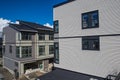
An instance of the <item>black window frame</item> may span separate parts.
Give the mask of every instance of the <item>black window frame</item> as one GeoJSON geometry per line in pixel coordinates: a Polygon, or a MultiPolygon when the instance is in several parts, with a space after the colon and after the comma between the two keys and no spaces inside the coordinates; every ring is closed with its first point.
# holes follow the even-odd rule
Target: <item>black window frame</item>
{"type": "Polygon", "coordinates": [[[82,29],[89,29],[89,28],[99,28],[99,10],[94,10],[94,11],[86,12],[86,13],[82,13],[81,18],[82,20],[81,21],[82,21],[82,29]],[[84,25],[83,24],[85,22],[84,20],[83,17],[85,17],[85,15],[87,20],[86,20],[86,25],[87,25],[87,27],[83,27],[84,25]],[[97,20],[92,18],[94,13],[97,13],[97,16],[93,18],[97,18],[97,20]],[[95,23],[96,20],[97,24],[95,26],[92,26],[93,21],[95,23]],[[88,16],[88,19],[87,19],[87,16],[88,16]],[[94,21],[93,20],[94,20],[94,21]]]}
{"type": "Polygon", "coordinates": [[[39,48],[39,56],[45,56],[45,45],[40,45],[39,48]],[[40,47],[41,49],[43,51],[40,51],[40,47]]]}
{"type": "Polygon", "coordinates": [[[21,58],[27,58],[32,57],[32,46],[22,46],[21,49],[21,54],[22,54],[21,58]]]}
{"type": "Polygon", "coordinates": [[[59,33],[59,20],[55,20],[54,23],[54,33],[59,33]]]}
{"type": "Polygon", "coordinates": [[[88,50],[99,51],[100,49],[100,40],[99,36],[84,36],[86,37],[82,37],[82,50],[88,50]]]}
{"type": "Polygon", "coordinates": [[[49,54],[54,54],[54,45],[49,45],[49,54]]]}
{"type": "Polygon", "coordinates": [[[38,40],[45,40],[45,34],[43,33],[39,33],[38,36],[38,40]]]}
{"type": "Polygon", "coordinates": [[[9,52],[12,53],[12,45],[10,45],[9,48],[9,52]]]}
{"type": "Polygon", "coordinates": [[[30,33],[26,33],[22,32],[21,35],[21,40],[32,40],[32,34],[30,33]]]}
{"type": "Polygon", "coordinates": [[[16,46],[16,57],[19,58],[20,58],[20,46],[16,46]]]}
{"type": "Polygon", "coordinates": [[[54,34],[49,34],[49,40],[54,40],[54,34]]]}
{"type": "Polygon", "coordinates": [[[54,63],[59,64],[59,42],[55,42],[54,45],[54,63]]]}

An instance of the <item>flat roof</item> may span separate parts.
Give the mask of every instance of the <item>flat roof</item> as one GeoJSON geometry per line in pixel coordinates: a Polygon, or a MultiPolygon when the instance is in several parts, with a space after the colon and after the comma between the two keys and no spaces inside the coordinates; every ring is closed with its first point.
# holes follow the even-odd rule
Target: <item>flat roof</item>
{"type": "Polygon", "coordinates": [[[37,78],[37,79],[44,80],[90,80],[88,79],[92,78],[100,80],[104,80],[104,78],[94,76],[80,73],[67,70],[59,68],[55,68],[54,70],[44,75],[37,78]]]}

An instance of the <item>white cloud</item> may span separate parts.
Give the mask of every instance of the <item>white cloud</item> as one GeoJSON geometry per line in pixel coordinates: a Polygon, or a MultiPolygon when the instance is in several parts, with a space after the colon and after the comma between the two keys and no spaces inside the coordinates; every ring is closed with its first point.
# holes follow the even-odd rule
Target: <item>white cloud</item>
{"type": "Polygon", "coordinates": [[[53,28],[53,25],[50,25],[49,23],[47,23],[45,24],[43,25],[49,27],[53,28]]]}
{"type": "Polygon", "coordinates": [[[11,22],[11,21],[6,19],[0,18],[0,32],[2,32],[3,28],[9,25],[7,24],[11,22]]]}

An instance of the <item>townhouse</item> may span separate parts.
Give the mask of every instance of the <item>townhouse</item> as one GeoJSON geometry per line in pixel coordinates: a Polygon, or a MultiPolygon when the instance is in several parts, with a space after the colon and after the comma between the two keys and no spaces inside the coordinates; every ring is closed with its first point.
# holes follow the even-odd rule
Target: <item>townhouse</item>
{"type": "Polygon", "coordinates": [[[49,65],[53,63],[54,52],[53,29],[49,27],[45,26],[35,23],[30,22],[22,21],[19,20],[19,24],[11,24],[10,22],[9,26],[4,28],[3,31],[3,67],[8,69],[11,73],[18,77],[18,75],[26,74],[27,73],[32,70],[33,71],[41,70],[42,71],[46,71],[46,72],[50,71],[50,69],[49,65]]]}
{"type": "Polygon", "coordinates": [[[54,6],[54,29],[55,35],[54,33],[55,43],[55,62],[54,66],[57,67],[54,71],[48,74],[41,77],[40,76],[40,80],[47,80],[48,76],[50,80],[103,80],[109,75],[117,75],[120,71],[120,6],[120,0],[68,0],[64,2],[54,6]]]}

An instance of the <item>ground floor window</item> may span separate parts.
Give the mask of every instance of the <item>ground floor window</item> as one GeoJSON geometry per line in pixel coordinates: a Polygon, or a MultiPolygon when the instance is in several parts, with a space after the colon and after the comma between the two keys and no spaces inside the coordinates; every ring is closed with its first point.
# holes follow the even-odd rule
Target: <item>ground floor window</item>
{"type": "Polygon", "coordinates": [[[57,42],[58,43],[54,43],[54,57],[55,63],[59,64],[59,43],[57,42]]]}

